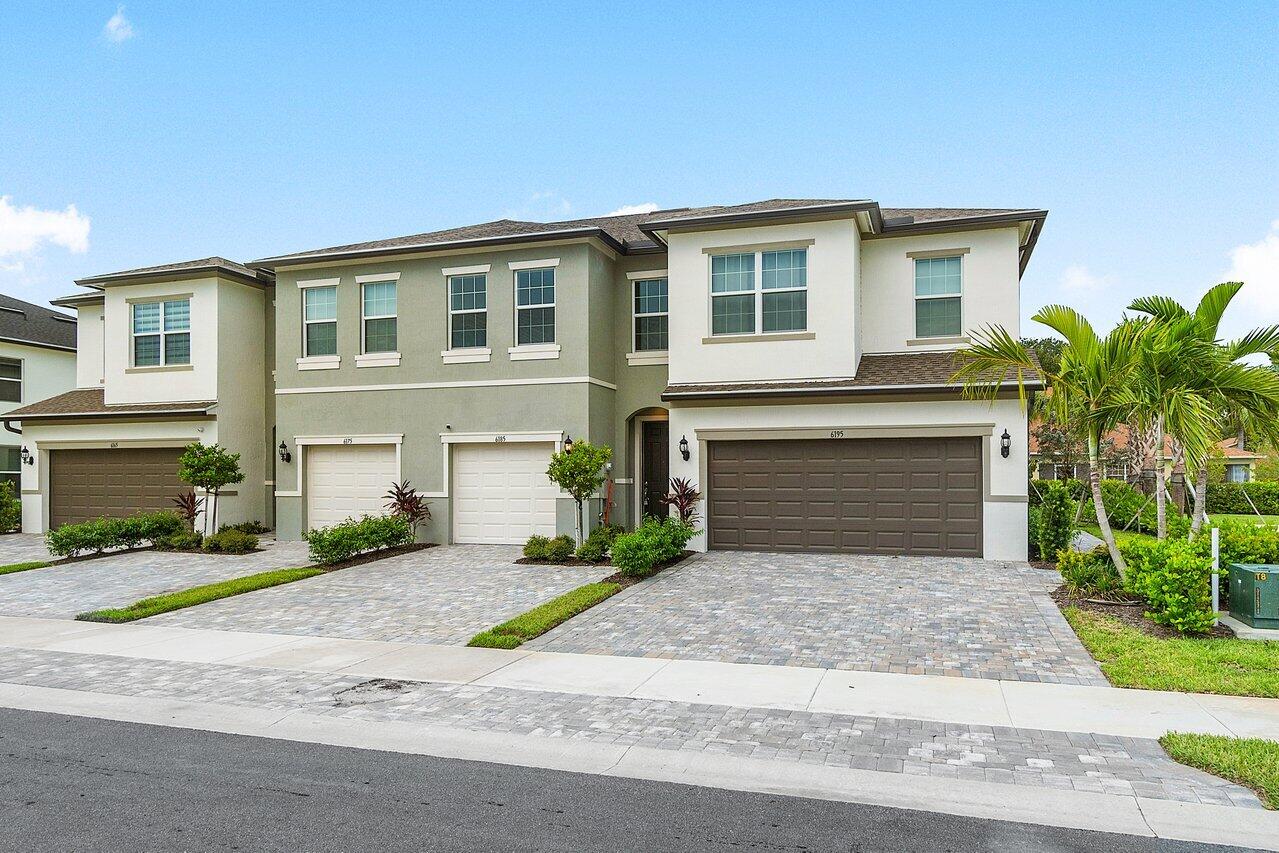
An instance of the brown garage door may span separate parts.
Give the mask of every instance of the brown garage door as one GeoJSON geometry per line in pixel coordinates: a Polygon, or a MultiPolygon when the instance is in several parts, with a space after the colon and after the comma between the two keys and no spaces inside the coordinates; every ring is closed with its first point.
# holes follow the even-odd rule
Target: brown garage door
{"type": "Polygon", "coordinates": [[[50,527],[104,516],[121,517],[140,511],[172,509],[172,497],[191,488],[177,477],[179,448],[55,450],[49,453],[50,527]]]}
{"type": "Polygon", "coordinates": [[[862,439],[719,441],[709,443],[709,546],[714,549],[835,551],[883,554],[981,556],[981,452],[978,438],[930,438],[926,439],[862,439]]]}

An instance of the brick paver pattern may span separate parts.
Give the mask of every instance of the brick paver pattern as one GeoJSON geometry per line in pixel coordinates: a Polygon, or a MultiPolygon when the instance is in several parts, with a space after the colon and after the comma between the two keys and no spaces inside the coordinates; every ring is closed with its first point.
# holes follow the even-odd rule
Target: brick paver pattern
{"type": "Polygon", "coordinates": [[[529,650],[688,659],[1105,686],[1105,678],[1046,593],[1060,583],[1059,575],[1020,563],[957,558],[709,552],[636,585],[524,646],[529,650]]]}
{"type": "Polygon", "coordinates": [[[1098,735],[612,697],[601,697],[465,685],[393,681],[389,690],[355,676],[309,674],[240,666],[194,664],[8,648],[0,658],[0,681],[77,690],[285,710],[375,721],[404,721],[547,738],[571,738],[611,744],[745,756],[757,759],[791,762],[1252,808],[1263,807],[1251,791],[1170,760],[1155,740],[1098,735]]]}
{"type": "Polygon", "coordinates": [[[0,565],[6,565],[25,562],[52,560],[46,547],[43,534],[13,533],[0,536],[0,565]]]}
{"type": "Polygon", "coordinates": [[[99,558],[0,576],[0,615],[54,618],[71,618],[80,613],[103,608],[125,606],[146,597],[278,568],[310,565],[305,543],[262,539],[262,550],[246,555],[223,555],[165,552],[148,550],[116,553],[99,558]]]}
{"type": "Polygon", "coordinates": [[[146,624],[227,630],[430,644],[464,644],[477,633],[581,585],[601,579],[614,571],[610,568],[572,567],[515,564],[520,549],[512,546],[455,545],[432,548],[345,569],[327,575],[214,602],[148,619],[146,624]]]}

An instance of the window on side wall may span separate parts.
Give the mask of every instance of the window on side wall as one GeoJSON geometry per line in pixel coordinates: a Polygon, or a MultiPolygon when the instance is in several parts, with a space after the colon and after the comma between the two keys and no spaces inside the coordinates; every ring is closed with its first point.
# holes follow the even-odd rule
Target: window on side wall
{"type": "Polygon", "coordinates": [[[449,304],[449,333],[450,349],[487,348],[487,274],[480,273],[448,276],[449,304]]]}
{"type": "Polygon", "coordinates": [[[397,351],[397,283],[392,281],[362,283],[362,301],[364,348],[364,353],[385,353],[397,351]]]}
{"type": "Polygon", "coordinates": [[[555,342],[555,268],[550,268],[516,270],[516,346],[555,342]]]}
{"type": "Polygon", "coordinates": [[[1249,466],[1240,464],[1233,464],[1226,467],[1226,478],[1227,482],[1236,483],[1241,483],[1248,482],[1249,476],[1249,466]]]}
{"type": "Polygon", "coordinates": [[[915,259],[915,333],[917,338],[942,337],[954,337],[962,334],[962,265],[961,256],[915,259]]]}
{"type": "Polygon", "coordinates": [[[668,278],[655,278],[634,281],[634,352],[665,352],[668,348],[668,278]]]}
{"type": "Polygon", "coordinates": [[[20,359],[0,358],[0,401],[9,402],[22,402],[22,370],[23,364],[20,359]]]}
{"type": "Polygon", "coordinates": [[[132,303],[132,358],[134,367],[151,367],[190,364],[190,301],[186,298],[181,299],[132,303]]]}
{"type": "Polygon", "coordinates": [[[304,356],[337,355],[337,290],[335,286],[304,288],[304,356]]]}
{"type": "Polygon", "coordinates": [[[798,248],[747,253],[736,253],[711,256],[711,335],[736,335],[807,331],[807,249],[798,248]]]}
{"type": "Polygon", "coordinates": [[[8,481],[13,484],[15,497],[20,494],[21,488],[20,480],[21,466],[21,456],[20,447],[12,446],[0,447],[0,481],[8,481]]]}

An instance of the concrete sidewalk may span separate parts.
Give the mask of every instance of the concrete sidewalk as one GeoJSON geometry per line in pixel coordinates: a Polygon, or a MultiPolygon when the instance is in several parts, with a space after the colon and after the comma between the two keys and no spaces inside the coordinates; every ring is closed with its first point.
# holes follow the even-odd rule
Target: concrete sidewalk
{"type": "Polygon", "coordinates": [[[345,675],[650,700],[1083,733],[1135,738],[1156,738],[1171,730],[1279,740],[1279,700],[1082,686],[697,661],[500,650],[162,627],[139,624],[115,625],[60,620],[0,617],[0,646],[159,661],[224,664],[305,673],[345,675]]]}

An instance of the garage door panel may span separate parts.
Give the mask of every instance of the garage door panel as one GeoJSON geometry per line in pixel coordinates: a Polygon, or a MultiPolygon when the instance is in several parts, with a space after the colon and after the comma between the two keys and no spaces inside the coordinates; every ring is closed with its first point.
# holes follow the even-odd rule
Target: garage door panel
{"type": "MultiPolygon", "coordinates": [[[[521,544],[534,534],[553,536],[556,530],[556,502],[560,490],[545,476],[553,446],[549,442],[459,443],[452,446],[453,490],[453,541],[460,543],[501,544],[521,544]]],[[[720,480],[728,490],[737,488],[732,475],[720,480]]]]}
{"type": "Polygon", "coordinates": [[[123,517],[138,513],[172,509],[172,497],[191,488],[177,478],[178,459],[182,451],[178,448],[107,448],[99,449],[53,450],[49,456],[49,510],[51,527],[80,522],[99,517],[123,517]]]}
{"type": "Polygon", "coordinates": [[[385,512],[385,494],[398,477],[395,444],[378,444],[374,445],[310,445],[305,452],[307,525],[309,529],[331,526],[349,518],[357,518],[363,515],[379,515],[385,512]]]}
{"type": "Polygon", "coordinates": [[[981,556],[981,448],[977,438],[937,439],[766,440],[710,443],[708,455],[709,547],[766,550],[817,550],[981,556]]]}

